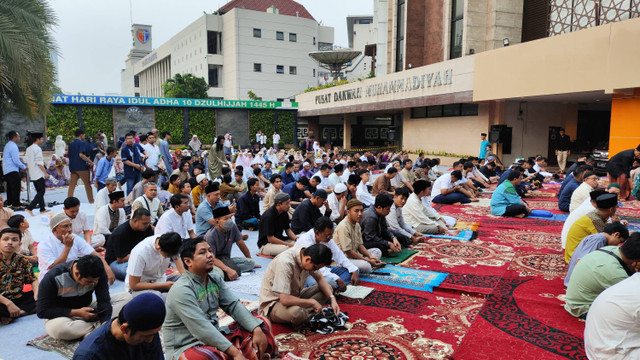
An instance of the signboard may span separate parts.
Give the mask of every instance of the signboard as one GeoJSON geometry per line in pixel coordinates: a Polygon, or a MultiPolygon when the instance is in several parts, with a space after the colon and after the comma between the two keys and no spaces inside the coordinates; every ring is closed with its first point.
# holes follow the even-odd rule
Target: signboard
{"type": "Polygon", "coordinates": [[[297,139],[300,140],[304,140],[307,138],[308,134],[308,128],[306,127],[301,127],[300,124],[297,128],[297,139]]]}
{"type": "MultiPolygon", "coordinates": [[[[204,99],[164,98],[140,97],[106,96],[84,95],[69,95],[55,94],[51,102],[53,104],[90,105],[109,105],[132,106],[160,106],[183,107],[206,108],[225,108],[248,109],[276,109],[282,106],[282,102],[266,101],[230,100],[204,99]]],[[[292,101],[291,107],[297,108],[298,104],[292,101]]]]}

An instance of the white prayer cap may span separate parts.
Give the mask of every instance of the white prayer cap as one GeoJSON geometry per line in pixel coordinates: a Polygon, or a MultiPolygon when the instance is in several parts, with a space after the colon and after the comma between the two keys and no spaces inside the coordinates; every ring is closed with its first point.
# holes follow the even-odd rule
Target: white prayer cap
{"type": "Polygon", "coordinates": [[[60,212],[52,217],[50,221],[50,229],[52,230],[63,222],[69,220],[67,221],[71,221],[71,220],[64,212],[60,212]]]}
{"type": "Polygon", "coordinates": [[[335,187],[334,191],[336,194],[340,194],[346,191],[347,189],[346,185],[342,183],[338,183],[335,187]]]}
{"type": "Polygon", "coordinates": [[[322,159],[316,159],[315,162],[317,164],[321,164],[323,162],[322,159]]]}

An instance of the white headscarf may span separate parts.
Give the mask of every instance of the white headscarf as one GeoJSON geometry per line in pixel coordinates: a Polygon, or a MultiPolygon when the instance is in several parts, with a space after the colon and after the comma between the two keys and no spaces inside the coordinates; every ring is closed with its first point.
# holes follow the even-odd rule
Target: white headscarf
{"type": "Polygon", "coordinates": [[[61,135],[57,135],[55,143],[55,154],[59,156],[63,156],[66,150],[66,144],[63,139],[63,136],[61,135]]]}

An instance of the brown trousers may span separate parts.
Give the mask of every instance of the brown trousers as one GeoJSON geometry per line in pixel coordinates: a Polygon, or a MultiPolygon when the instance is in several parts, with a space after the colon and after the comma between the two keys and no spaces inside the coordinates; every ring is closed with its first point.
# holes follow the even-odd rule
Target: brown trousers
{"type": "Polygon", "coordinates": [[[93,204],[94,201],[93,196],[93,192],[92,185],[90,181],[90,177],[89,170],[84,170],[80,171],[71,171],[70,182],[68,190],[68,197],[72,197],[79,178],[82,180],[86,193],[89,203],[93,204]]]}

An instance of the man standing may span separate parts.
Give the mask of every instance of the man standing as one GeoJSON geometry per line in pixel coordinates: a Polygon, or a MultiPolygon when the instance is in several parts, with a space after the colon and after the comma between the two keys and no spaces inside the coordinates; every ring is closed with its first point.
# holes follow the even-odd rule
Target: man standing
{"type": "Polygon", "coordinates": [[[273,146],[276,151],[278,150],[280,139],[280,134],[279,136],[278,132],[274,132],[273,137],[273,146]]]}
{"type": "Polygon", "coordinates": [[[127,303],[115,318],[106,322],[97,329],[89,334],[81,343],[74,353],[72,360],[114,359],[123,360],[165,360],[159,333],[166,314],[165,306],[161,298],[153,294],[142,294],[127,303]]]}
{"type": "Polygon", "coordinates": [[[157,166],[160,160],[160,149],[155,143],[157,138],[153,134],[149,133],[147,137],[147,143],[143,147],[148,157],[145,162],[146,168],[153,170],[155,174],[153,181],[157,182],[159,170],[157,166]]]}
{"type": "Polygon", "coordinates": [[[93,192],[91,185],[89,170],[94,164],[85,154],[88,150],[87,144],[85,141],[85,132],[82,128],[75,131],[76,140],[69,144],[68,152],[69,156],[69,169],[71,173],[69,189],[68,190],[68,197],[72,197],[79,177],[82,180],[89,203],[93,204],[93,192]]]}
{"type": "Polygon", "coordinates": [[[559,135],[556,140],[555,147],[555,154],[557,157],[558,163],[560,168],[560,172],[565,173],[566,162],[569,155],[570,155],[571,145],[571,141],[569,136],[565,134],[565,129],[561,128],[559,131],[559,135]]]}
{"type": "Polygon", "coordinates": [[[206,232],[204,238],[210,246],[215,256],[215,266],[223,271],[225,281],[232,281],[238,278],[242,273],[251,271],[255,266],[255,261],[251,257],[250,251],[244,241],[248,239],[248,235],[243,235],[233,221],[231,213],[228,207],[221,207],[213,210],[213,215],[217,224],[206,232]],[[232,244],[236,243],[245,257],[231,257],[232,244]]]}
{"type": "Polygon", "coordinates": [[[125,142],[122,147],[121,154],[122,161],[124,165],[124,174],[126,181],[126,194],[129,195],[133,189],[134,185],[141,180],[142,164],[142,158],[140,152],[134,142],[134,138],[133,134],[129,133],[125,135],[125,142]]]}
{"type": "Polygon", "coordinates": [[[181,237],[183,239],[196,237],[194,230],[195,228],[191,216],[188,196],[183,194],[176,194],[171,197],[170,202],[172,208],[163,214],[159,219],[155,229],[155,235],[160,235],[171,232],[178,233],[181,237]]]}
{"type": "Polygon", "coordinates": [[[486,158],[487,148],[487,146],[490,146],[490,142],[486,139],[487,135],[486,133],[481,133],[481,137],[480,152],[478,158],[482,161],[486,158]]]}
{"type": "Polygon", "coordinates": [[[21,182],[20,179],[20,170],[26,169],[26,166],[20,161],[18,143],[20,139],[20,135],[15,131],[9,131],[6,136],[9,141],[7,143],[4,148],[2,161],[3,169],[3,173],[6,179],[7,189],[7,194],[6,205],[13,208],[14,211],[22,210],[20,199],[21,182]]]}
{"type": "Polygon", "coordinates": [[[95,184],[98,192],[107,185],[105,182],[111,171],[114,161],[114,159],[117,155],[117,150],[112,147],[107,147],[106,152],[106,156],[102,157],[98,162],[95,175],[95,184]]]}
{"type": "Polygon", "coordinates": [[[164,346],[167,359],[262,359],[277,355],[276,343],[271,330],[271,323],[260,316],[255,317],[244,306],[225,283],[220,274],[213,271],[215,258],[210,246],[202,238],[186,239],[180,255],[187,269],[184,274],[174,285],[169,292],[166,303],[167,315],[163,327],[164,346]],[[220,308],[234,320],[235,324],[228,327],[220,327],[217,313],[220,308]]]}
{"type": "Polygon", "coordinates": [[[338,225],[335,232],[335,242],[355,266],[358,267],[360,273],[366,274],[371,273],[373,269],[386,265],[379,260],[382,255],[381,249],[375,248],[368,249],[364,247],[363,242],[360,224],[363,214],[363,203],[356,199],[352,199],[347,204],[347,215],[338,225]]]}
{"type": "Polygon", "coordinates": [[[25,157],[31,182],[33,182],[36,190],[36,195],[30,204],[26,207],[26,211],[32,216],[34,216],[32,210],[39,206],[40,212],[41,214],[46,212],[44,199],[45,187],[45,179],[49,179],[50,175],[46,172],[41,146],[43,142],[43,133],[31,133],[32,144],[26,149],[25,157]]]}
{"type": "Polygon", "coordinates": [[[37,306],[37,314],[39,318],[45,319],[45,329],[48,335],[55,339],[66,340],[73,340],[84,337],[110,319],[113,311],[117,313],[132,298],[126,293],[121,293],[110,296],[109,291],[109,282],[100,258],[95,255],[86,255],[68,264],[60,264],[51,269],[42,279],[39,286],[37,306]],[[92,300],[94,291],[96,296],[96,300],[92,300]]]}
{"type": "Polygon", "coordinates": [[[166,174],[162,174],[159,179],[161,183],[167,180],[168,176],[171,172],[173,162],[173,158],[170,153],[169,146],[169,141],[171,137],[171,133],[166,131],[162,133],[162,140],[159,147],[160,149],[160,153],[164,162],[166,170],[166,174]]]}
{"type": "Polygon", "coordinates": [[[139,243],[146,238],[153,235],[154,233],[150,226],[151,220],[150,213],[145,208],[139,208],[133,212],[131,219],[118,226],[110,235],[106,251],[105,259],[114,273],[116,278],[120,280],[125,279],[128,262],[132,249],[139,243]]]}
{"type": "Polygon", "coordinates": [[[295,330],[305,325],[314,314],[321,312],[324,304],[330,299],[332,308],[335,314],[339,314],[340,309],[331,287],[318,271],[320,268],[330,265],[332,261],[331,250],[326,246],[319,243],[306,248],[294,247],[282,253],[271,261],[267,268],[262,280],[259,302],[259,312],[274,322],[292,325],[295,330]],[[318,285],[304,288],[305,280],[311,275],[316,281],[318,285]]]}

